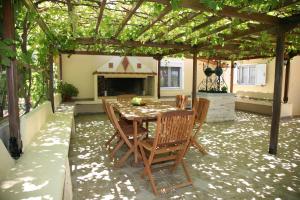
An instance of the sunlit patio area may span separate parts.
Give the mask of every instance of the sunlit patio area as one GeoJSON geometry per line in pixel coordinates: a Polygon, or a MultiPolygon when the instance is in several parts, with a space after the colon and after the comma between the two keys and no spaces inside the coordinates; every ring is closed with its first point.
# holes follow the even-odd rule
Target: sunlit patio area
{"type": "MultiPolygon", "coordinates": [[[[194,185],[164,194],[158,197],[153,195],[150,184],[140,176],[143,169],[143,165],[132,166],[133,158],[129,159],[123,168],[115,168],[104,145],[113,133],[114,129],[105,114],[85,115],[80,115],[75,118],[76,133],[71,136],[69,159],[70,163],[73,188],[73,199],[84,199],[211,199],[288,199],[295,200],[300,198],[300,126],[299,128],[300,118],[287,119],[281,120],[280,127],[278,155],[275,157],[267,153],[268,149],[270,124],[271,117],[243,112],[236,112],[235,121],[216,123],[206,123],[197,139],[208,149],[209,155],[202,155],[196,148],[191,148],[185,157],[194,185]]],[[[173,174],[166,169],[161,170],[154,175],[160,186],[165,186],[184,179],[182,168],[179,167],[173,174]]],[[[149,127],[153,135],[154,123],[149,127]]],[[[127,151],[124,147],[121,151],[127,151]]]]}
{"type": "Polygon", "coordinates": [[[249,199],[300,200],[300,0],[68,0],[0,0],[0,200],[114,200],[191,199],[204,200],[219,199],[232,200],[249,199]]]}

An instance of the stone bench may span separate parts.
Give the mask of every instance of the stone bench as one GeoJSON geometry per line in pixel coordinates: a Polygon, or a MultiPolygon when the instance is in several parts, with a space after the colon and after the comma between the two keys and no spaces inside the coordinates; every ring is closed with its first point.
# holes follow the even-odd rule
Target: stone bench
{"type": "Polygon", "coordinates": [[[251,112],[261,114],[268,115],[272,115],[272,108],[273,94],[271,93],[254,92],[238,91],[236,94],[236,100],[235,104],[236,110],[239,110],[251,112]]]}
{"type": "MultiPolygon", "coordinates": [[[[267,115],[272,115],[273,95],[273,93],[253,92],[238,91],[236,94],[237,99],[236,97],[235,106],[236,110],[240,110],[250,112],[267,115]]],[[[285,117],[293,115],[292,114],[292,105],[290,104],[282,104],[281,107],[281,117],[285,117]]]]}
{"type": "Polygon", "coordinates": [[[23,153],[19,159],[15,161],[8,157],[8,153],[3,150],[4,145],[0,142],[0,156],[4,155],[5,159],[9,161],[10,164],[0,171],[2,174],[0,181],[0,199],[72,199],[72,190],[68,154],[70,138],[71,134],[74,130],[73,105],[61,105],[57,108],[55,113],[52,113],[50,102],[46,102],[29,113],[21,117],[20,124],[21,137],[23,142],[23,153]]]}

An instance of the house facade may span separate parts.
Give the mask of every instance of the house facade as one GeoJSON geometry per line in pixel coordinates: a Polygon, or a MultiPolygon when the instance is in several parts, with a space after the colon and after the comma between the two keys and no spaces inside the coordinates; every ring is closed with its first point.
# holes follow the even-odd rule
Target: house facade
{"type": "MultiPolygon", "coordinates": [[[[63,81],[70,83],[79,89],[79,94],[77,98],[83,100],[99,101],[104,96],[112,97],[124,93],[134,93],[143,96],[156,97],[158,80],[157,71],[157,61],[151,57],[111,56],[89,55],[72,55],[62,54],[61,63],[62,63],[61,72],[63,81]],[[114,91],[110,90],[114,87],[114,91]]],[[[272,97],[274,86],[275,64],[275,59],[271,58],[269,59],[257,59],[251,60],[235,61],[235,67],[233,75],[233,92],[239,94],[247,94],[250,98],[253,93],[255,98],[262,95],[262,100],[266,96],[272,97]]],[[[192,91],[192,59],[174,58],[163,58],[161,62],[160,84],[161,98],[171,98],[178,94],[191,95],[192,91]]],[[[291,59],[288,93],[288,102],[291,115],[295,116],[300,115],[300,85],[296,75],[300,73],[300,55],[291,59]]],[[[204,67],[208,64],[202,60],[198,60],[197,81],[197,86],[200,86],[205,78],[204,67]]],[[[223,68],[223,77],[229,92],[231,75],[230,62],[226,62],[228,67],[223,68]]],[[[56,58],[56,65],[59,66],[59,60],[56,58]]],[[[283,79],[283,94],[284,90],[285,79],[283,79]]]]}

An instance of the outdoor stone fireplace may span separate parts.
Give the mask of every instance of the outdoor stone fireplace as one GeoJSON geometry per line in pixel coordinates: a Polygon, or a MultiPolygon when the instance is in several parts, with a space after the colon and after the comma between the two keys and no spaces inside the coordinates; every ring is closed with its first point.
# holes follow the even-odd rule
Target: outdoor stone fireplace
{"type": "Polygon", "coordinates": [[[138,96],[154,96],[155,90],[155,78],[156,73],[152,71],[152,69],[147,66],[143,65],[137,58],[133,57],[124,57],[114,56],[114,57],[102,66],[101,66],[93,73],[94,77],[95,85],[95,99],[105,96],[114,96],[128,94],[134,94],[138,96]]]}

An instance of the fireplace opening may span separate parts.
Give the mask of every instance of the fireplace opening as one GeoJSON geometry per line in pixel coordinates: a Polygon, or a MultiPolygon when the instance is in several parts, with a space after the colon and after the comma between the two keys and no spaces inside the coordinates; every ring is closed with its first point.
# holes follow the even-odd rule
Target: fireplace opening
{"type": "Polygon", "coordinates": [[[144,83],[144,79],[142,78],[106,78],[105,80],[105,84],[108,97],[109,96],[115,96],[119,95],[128,94],[143,95],[144,83]]]}
{"type": "Polygon", "coordinates": [[[149,81],[148,78],[106,78],[102,76],[98,76],[98,96],[114,96],[126,94],[134,94],[139,96],[150,95],[151,91],[147,86],[149,81]]]}

